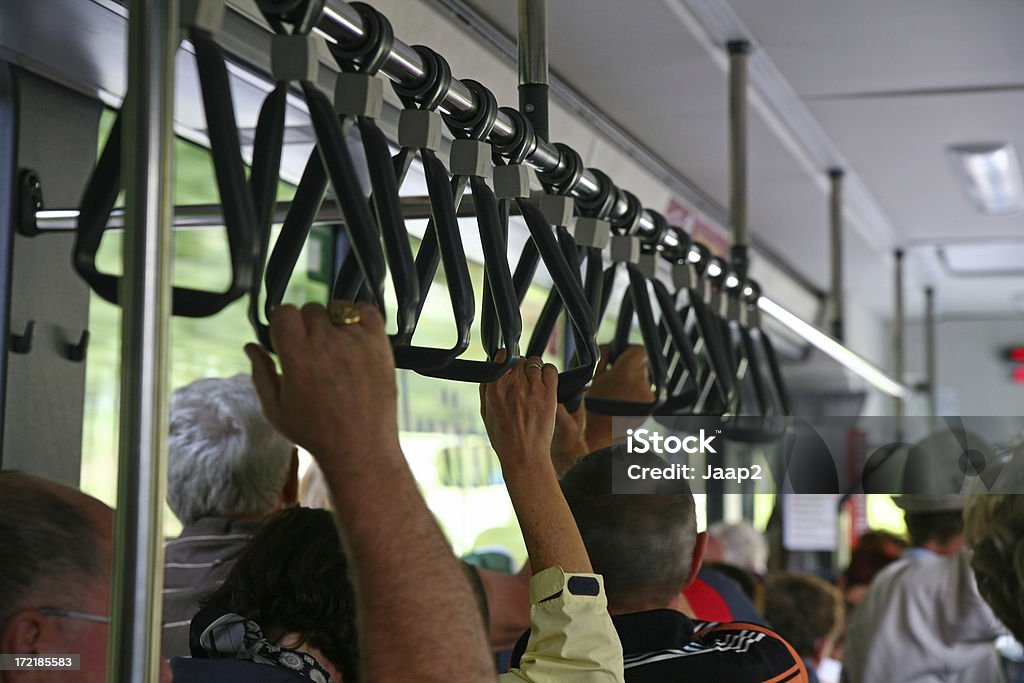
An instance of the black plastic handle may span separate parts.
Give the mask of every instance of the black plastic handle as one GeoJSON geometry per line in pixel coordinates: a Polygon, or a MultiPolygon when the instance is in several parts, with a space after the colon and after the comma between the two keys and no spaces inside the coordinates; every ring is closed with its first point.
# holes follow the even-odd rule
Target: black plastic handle
{"type": "MultiPolygon", "coordinates": [[[[172,311],[175,316],[204,317],[215,314],[250,290],[254,275],[253,230],[257,217],[246,182],[226,67],[219,47],[208,32],[192,28],[188,36],[194,46],[214,166],[228,240],[231,269],[230,282],[224,291],[218,292],[175,286],[172,291],[172,311]]],[[[122,127],[120,111],[99,160],[87,184],[81,202],[73,258],[74,267],[99,296],[112,303],[119,303],[120,276],[100,272],[96,263],[96,256],[112,210],[121,189],[122,127]]]]}
{"type": "MultiPolygon", "coordinates": [[[[411,369],[424,374],[442,369],[463,353],[469,346],[472,323],[475,316],[475,301],[466,258],[460,234],[455,197],[461,198],[467,185],[466,179],[448,179],[447,171],[432,151],[424,149],[420,153],[430,201],[432,217],[420,245],[415,261],[422,297],[420,308],[425,302],[427,293],[434,280],[439,263],[443,263],[449,298],[451,302],[456,330],[456,343],[450,348],[438,348],[418,346],[411,343],[396,345],[394,350],[397,367],[411,369]]],[[[395,160],[404,165],[409,150],[403,150],[395,160]]]]}
{"type": "MultiPolygon", "coordinates": [[[[259,298],[264,265],[266,261],[280,172],[280,166],[284,137],[287,85],[280,82],[265,100],[259,113],[254,141],[253,163],[248,186],[255,206],[256,219],[253,225],[255,274],[250,293],[248,316],[259,341],[267,349],[273,349],[268,326],[260,318],[259,298]]],[[[268,319],[272,309],[271,302],[275,308],[281,299],[272,302],[268,294],[266,312],[268,319]]]]}
{"type": "MultiPolygon", "coordinates": [[[[378,227],[397,301],[397,332],[391,336],[392,345],[407,344],[414,333],[421,304],[420,285],[401,206],[399,183],[387,140],[374,121],[365,117],[357,117],[356,123],[362,139],[372,191],[370,205],[376,218],[374,225],[378,227]]],[[[363,277],[354,253],[350,250],[335,282],[333,298],[359,300],[365,291],[363,277]]]]}
{"type": "Polygon", "coordinates": [[[383,286],[386,275],[385,259],[370,208],[362,194],[359,178],[345,140],[345,135],[330,103],[324,94],[313,83],[302,81],[301,85],[309,110],[317,140],[317,146],[344,218],[350,241],[352,251],[358,263],[372,302],[383,311],[383,286]]]}
{"type": "MultiPolygon", "coordinates": [[[[722,428],[723,435],[730,440],[748,443],[776,443],[785,436],[788,425],[786,412],[780,411],[781,406],[771,387],[767,373],[771,371],[762,365],[758,347],[746,326],[735,320],[727,322],[732,336],[733,352],[737,362],[736,367],[746,369],[736,376],[740,399],[737,414],[727,419],[722,428]]],[[[727,296],[736,296],[735,292],[729,292],[727,296]]]]}
{"type": "Polygon", "coordinates": [[[565,254],[541,210],[527,200],[521,198],[516,200],[531,236],[521,256],[513,277],[518,301],[522,303],[539,261],[543,261],[552,278],[553,284],[563,302],[576,346],[576,352],[573,366],[559,373],[558,398],[560,403],[571,403],[576,401],[592,378],[599,358],[595,330],[595,320],[591,306],[581,284],[578,265],[575,269],[566,261],[565,254]]]}
{"type": "Polygon", "coordinates": [[[485,269],[485,280],[493,296],[492,303],[495,311],[501,348],[508,350],[502,361],[479,361],[457,358],[452,360],[443,367],[432,370],[420,371],[424,375],[454,380],[482,383],[495,381],[506,373],[518,358],[519,343],[522,331],[522,321],[511,273],[508,266],[505,232],[501,223],[497,201],[493,193],[482,178],[472,177],[470,181],[484,255],[485,269]]]}
{"type": "MultiPolygon", "coordinates": [[[[267,317],[282,302],[285,292],[317,214],[323,201],[328,184],[328,179],[318,151],[314,148],[307,162],[290,205],[277,240],[267,262],[265,279],[266,289],[265,313],[267,317]]],[[[257,321],[254,325],[261,343],[270,348],[269,335],[265,327],[257,321]]]]}
{"type": "MultiPolygon", "coordinates": [[[[626,270],[630,283],[619,311],[611,352],[612,363],[627,348],[634,315],[640,330],[648,362],[648,371],[654,392],[654,400],[650,402],[636,402],[589,397],[585,399],[587,410],[595,413],[609,415],[650,415],[665,401],[668,377],[666,359],[663,353],[663,340],[659,324],[654,315],[648,288],[648,281],[638,267],[632,264],[626,264],[626,270]]],[[[608,289],[614,280],[620,264],[613,264],[605,273],[605,285],[608,289]]]]}

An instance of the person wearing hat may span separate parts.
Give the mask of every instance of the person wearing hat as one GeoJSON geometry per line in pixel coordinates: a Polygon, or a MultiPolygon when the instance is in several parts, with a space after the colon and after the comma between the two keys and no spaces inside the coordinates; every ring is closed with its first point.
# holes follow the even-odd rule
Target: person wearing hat
{"type": "MultiPolygon", "coordinates": [[[[894,501],[903,509],[912,547],[898,560],[876,576],[849,626],[843,666],[849,683],[896,681],[903,683],[995,683],[1002,680],[994,642],[1005,630],[978,593],[968,551],[964,547],[963,508],[968,497],[954,493],[917,493],[894,497],[894,501]]],[[[965,432],[948,436],[949,432],[929,437],[912,448],[912,456],[927,457],[937,465],[959,457],[955,450],[968,448],[981,454],[992,451],[975,435],[965,432]]],[[[929,482],[930,491],[960,490],[964,482],[962,474],[957,489],[929,482]]],[[[913,481],[905,481],[905,488],[921,490],[913,481]]]]}

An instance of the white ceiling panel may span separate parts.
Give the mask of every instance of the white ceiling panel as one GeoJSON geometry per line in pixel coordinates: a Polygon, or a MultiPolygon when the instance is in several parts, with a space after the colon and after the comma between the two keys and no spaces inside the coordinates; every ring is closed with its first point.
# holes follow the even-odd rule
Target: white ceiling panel
{"type": "Polygon", "coordinates": [[[727,0],[760,45],[799,93],[806,97],[869,92],[940,89],[953,87],[976,88],[1024,85],[1024,40],[1024,3],[1014,0],[858,0],[851,2],[836,0],[727,0]]]}

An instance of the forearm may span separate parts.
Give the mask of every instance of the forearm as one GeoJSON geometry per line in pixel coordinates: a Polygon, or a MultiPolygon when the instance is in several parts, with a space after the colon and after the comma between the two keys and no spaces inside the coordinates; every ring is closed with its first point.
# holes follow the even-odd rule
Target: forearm
{"type": "Polygon", "coordinates": [[[516,464],[506,465],[503,470],[506,483],[524,538],[532,567],[537,571],[554,566],[560,566],[567,573],[590,573],[592,569],[589,558],[574,519],[561,491],[552,465],[549,459],[538,454],[535,458],[520,459],[516,464]]]}
{"type": "Polygon", "coordinates": [[[477,604],[459,565],[417,489],[397,444],[356,457],[350,452],[326,461],[348,465],[325,470],[352,567],[359,603],[362,654],[368,681],[473,681],[493,679],[493,669],[477,604]],[[444,633],[444,638],[423,636],[444,633]]]}

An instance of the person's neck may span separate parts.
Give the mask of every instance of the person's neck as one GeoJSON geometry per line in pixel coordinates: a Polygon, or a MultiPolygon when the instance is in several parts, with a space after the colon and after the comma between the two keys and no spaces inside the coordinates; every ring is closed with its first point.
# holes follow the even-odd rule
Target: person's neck
{"type": "Polygon", "coordinates": [[[679,612],[691,619],[695,619],[696,617],[691,605],[684,595],[680,592],[667,604],[659,605],[655,604],[647,605],[637,605],[617,608],[612,606],[607,607],[609,614],[614,616],[648,611],[660,609],[667,609],[679,612]]]}

